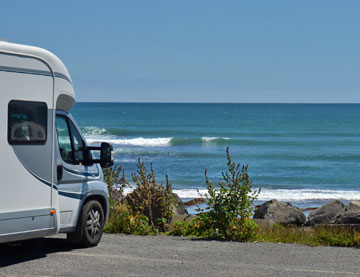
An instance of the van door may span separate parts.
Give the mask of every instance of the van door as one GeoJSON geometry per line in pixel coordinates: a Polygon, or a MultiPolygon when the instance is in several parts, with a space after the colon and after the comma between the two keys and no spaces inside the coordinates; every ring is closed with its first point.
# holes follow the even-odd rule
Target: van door
{"type": "Polygon", "coordinates": [[[88,192],[92,190],[90,181],[99,179],[100,174],[100,170],[97,164],[90,165],[86,165],[88,160],[87,155],[90,155],[86,149],[85,139],[82,136],[78,128],[70,115],[64,112],[58,112],[56,116],[57,144],[58,142],[57,153],[58,157],[57,164],[57,172],[60,214],[60,231],[69,231],[76,226],[78,216],[81,210],[82,203],[88,192]]]}

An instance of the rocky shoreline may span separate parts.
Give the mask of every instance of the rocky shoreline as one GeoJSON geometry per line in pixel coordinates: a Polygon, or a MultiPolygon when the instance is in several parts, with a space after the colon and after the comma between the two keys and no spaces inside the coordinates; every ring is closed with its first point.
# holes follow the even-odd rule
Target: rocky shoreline
{"type": "Polygon", "coordinates": [[[360,224],[360,201],[351,201],[345,206],[340,200],[334,200],[318,208],[314,208],[309,215],[308,220],[302,210],[293,206],[288,202],[283,202],[273,199],[262,204],[256,207],[254,217],[254,219],[268,219],[281,224],[288,224],[300,226],[332,225],[345,224],[353,225],[354,224],[360,224]]]}
{"type": "MultiPolygon", "coordinates": [[[[305,226],[309,227],[319,225],[360,225],[360,201],[351,201],[345,206],[340,200],[333,200],[318,208],[311,208],[301,209],[290,204],[292,203],[275,200],[277,199],[273,199],[256,206],[253,218],[255,221],[260,222],[263,220],[271,221],[272,224],[277,223],[287,225],[305,226]],[[303,212],[311,211],[307,219],[303,212]]],[[[183,203],[178,197],[177,203],[181,208],[181,212],[175,212],[176,218],[180,219],[181,215],[186,215],[187,220],[189,217],[185,207],[187,207],[202,203],[203,199],[196,199],[183,203]]]]}

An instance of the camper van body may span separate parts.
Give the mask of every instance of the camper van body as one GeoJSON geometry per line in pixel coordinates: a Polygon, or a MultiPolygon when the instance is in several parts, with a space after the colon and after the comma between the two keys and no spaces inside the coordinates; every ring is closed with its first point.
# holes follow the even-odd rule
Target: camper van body
{"type": "MultiPolygon", "coordinates": [[[[69,238],[89,246],[96,245],[100,239],[96,236],[100,234],[109,214],[108,192],[98,160],[94,160],[90,150],[100,150],[100,148],[88,147],[85,140],[70,113],[75,101],[75,96],[71,78],[64,64],[53,54],[40,48],[9,43],[0,41],[0,174],[3,178],[0,182],[0,243],[36,238],[63,232],[68,233],[69,238]],[[83,237],[89,236],[90,242],[83,237]]],[[[108,165],[112,165],[108,159],[108,165]]]]}

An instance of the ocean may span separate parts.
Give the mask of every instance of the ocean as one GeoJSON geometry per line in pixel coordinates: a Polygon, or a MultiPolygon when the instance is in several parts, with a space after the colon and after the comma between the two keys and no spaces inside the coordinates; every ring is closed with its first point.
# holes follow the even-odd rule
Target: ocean
{"type": "Polygon", "coordinates": [[[197,190],[204,193],[206,187],[204,173],[205,168],[211,180],[216,183],[226,167],[226,147],[229,146],[232,159],[237,162],[248,165],[248,171],[255,188],[262,188],[257,203],[272,199],[290,202],[299,207],[317,207],[333,199],[338,199],[346,202],[350,200],[360,200],[360,104],[214,104],[106,103],[76,103],[72,113],[86,138],[89,144],[95,144],[102,141],[111,142],[115,151],[115,164],[123,166],[130,181],[130,172],[135,172],[138,156],[148,167],[151,161],[158,180],[163,182],[167,173],[175,191],[183,199],[195,198],[199,196],[197,190]]]}

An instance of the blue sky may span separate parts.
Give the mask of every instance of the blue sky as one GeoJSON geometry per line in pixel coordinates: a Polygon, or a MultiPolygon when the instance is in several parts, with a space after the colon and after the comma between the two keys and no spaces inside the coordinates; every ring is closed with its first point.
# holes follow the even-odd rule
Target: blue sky
{"type": "Polygon", "coordinates": [[[360,1],[216,1],[178,1],[5,1],[0,11],[0,37],[13,42],[38,46],[48,49],[60,57],[68,67],[73,79],[78,101],[145,102],[238,102],[265,103],[269,102],[286,103],[360,103],[360,1]]]}

